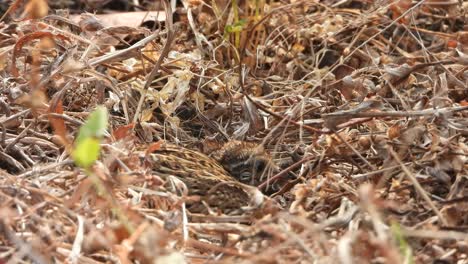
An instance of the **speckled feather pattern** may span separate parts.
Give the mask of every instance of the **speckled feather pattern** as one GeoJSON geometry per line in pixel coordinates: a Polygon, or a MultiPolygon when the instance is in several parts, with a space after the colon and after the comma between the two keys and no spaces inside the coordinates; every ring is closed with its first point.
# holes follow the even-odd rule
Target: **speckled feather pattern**
{"type": "Polygon", "coordinates": [[[255,143],[234,140],[227,143],[219,150],[210,155],[219,162],[230,174],[230,175],[243,183],[256,186],[262,182],[267,175],[266,170],[278,171],[279,170],[263,147],[255,143]],[[247,174],[247,177],[242,177],[243,172],[247,174]]]}
{"type": "MultiPolygon", "coordinates": [[[[200,152],[177,146],[170,144],[163,144],[158,150],[150,154],[152,169],[155,174],[166,179],[170,176],[178,177],[188,188],[189,195],[197,195],[201,196],[203,201],[207,203],[212,208],[221,210],[226,213],[232,212],[238,210],[242,207],[251,205],[251,200],[259,191],[255,188],[241,183],[231,176],[229,172],[215,159],[200,152]]],[[[194,204],[189,207],[189,211],[196,212],[204,211],[204,206],[200,204],[194,204]]]]}
{"type": "Polygon", "coordinates": [[[234,180],[224,168],[215,160],[200,152],[173,145],[165,144],[158,150],[151,154],[153,165],[153,171],[162,177],[171,176],[171,175],[179,178],[186,183],[188,187],[193,187],[190,193],[201,195],[205,193],[207,188],[197,188],[201,185],[214,186],[214,184],[223,181],[230,181],[234,180]]]}

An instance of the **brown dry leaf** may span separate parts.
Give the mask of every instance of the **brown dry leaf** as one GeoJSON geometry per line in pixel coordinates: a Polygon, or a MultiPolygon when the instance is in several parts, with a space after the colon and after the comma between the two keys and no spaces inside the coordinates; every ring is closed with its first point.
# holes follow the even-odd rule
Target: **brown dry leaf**
{"type": "Polygon", "coordinates": [[[29,105],[33,113],[37,116],[46,113],[48,108],[47,99],[46,95],[43,90],[38,89],[32,90],[30,96],[26,97],[23,97],[23,99],[26,99],[26,102],[22,102],[28,105],[29,105]]]}
{"type": "Polygon", "coordinates": [[[163,141],[160,141],[156,142],[152,144],[147,148],[145,152],[145,156],[147,156],[152,153],[159,150],[161,146],[163,143],[163,141]]]}
{"type": "Polygon", "coordinates": [[[155,108],[151,107],[153,108],[145,109],[143,110],[140,117],[140,122],[148,122],[153,119],[153,115],[154,111],[155,108]]]}
{"type": "Polygon", "coordinates": [[[97,17],[94,15],[88,13],[84,13],[79,16],[80,17],[80,21],[79,19],[78,24],[83,32],[94,32],[104,28],[104,27],[97,17]]]}
{"type": "MultiPolygon", "coordinates": [[[[389,8],[393,13],[392,17],[395,21],[397,19],[410,8],[411,8],[412,4],[412,1],[410,0],[391,0],[390,2],[392,3],[389,8]]],[[[404,17],[403,17],[399,19],[399,22],[406,24],[408,23],[408,20],[404,17]]]]}
{"type": "Polygon", "coordinates": [[[458,173],[462,172],[468,162],[468,155],[467,157],[468,151],[468,147],[465,143],[461,142],[454,148],[454,152],[457,151],[455,152],[463,153],[463,156],[462,154],[458,155],[456,154],[450,155],[449,159],[451,162],[451,168],[457,173],[458,173]]]}
{"type": "Polygon", "coordinates": [[[434,90],[434,94],[432,98],[433,105],[437,108],[441,108],[446,107],[452,104],[452,103],[448,96],[449,90],[448,86],[448,82],[446,73],[443,73],[438,76],[439,77],[439,81],[438,85],[435,86],[434,90]]]}
{"type": "Polygon", "coordinates": [[[171,254],[167,246],[171,238],[171,234],[157,225],[148,225],[148,223],[144,223],[138,227],[136,232],[129,238],[129,240],[133,246],[130,256],[135,259],[142,263],[180,263],[178,262],[159,262],[164,259],[167,260],[167,254],[171,254]]]}
{"type": "Polygon", "coordinates": [[[360,138],[359,136],[358,142],[359,146],[364,150],[366,150],[370,148],[371,146],[371,142],[372,144],[370,137],[368,136],[361,136],[360,138]]]}
{"type": "Polygon", "coordinates": [[[112,131],[112,135],[117,141],[123,139],[132,134],[132,130],[134,129],[135,125],[136,124],[132,123],[127,125],[121,126],[112,131]]]}
{"type": "Polygon", "coordinates": [[[347,100],[352,100],[358,98],[358,99],[363,98],[369,93],[369,89],[366,86],[372,85],[372,82],[366,79],[362,78],[358,78],[354,80],[350,75],[344,77],[340,83],[339,87],[340,91],[347,100]]]}
{"type": "Polygon", "coordinates": [[[427,166],[425,170],[427,174],[433,177],[439,181],[446,184],[451,184],[451,178],[445,171],[440,168],[428,167],[427,166]]]}
{"type": "Polygon", "coordinates": [[[7,206],[3,206],[1,207],[0,208],[0,224],[2,221],[4,225],[5,224],[9,225],[14,223],[14,220],[17,216],[18,218],[18,213],[14,209],[6,207],[7,206]]]}
{"type": "Polygon", "coordinates": [[[93,228],[88,232],[84,238],[83,245],[83,252],[90,254],[104,250],[110,250],[114,244],[118,242],[117,238],[115,234],[111,229],[107,227],[103,229],[99,229],[93,228]]]}
{"type": "Polygon", "coordinates": [[[24,11],[27,17],[31,19],[39,19],[45,17],[48,13],[49,8],[48,4],[46,0],[29,0],[29,1],[26,5],[24,11]]]}
{"type": "MultiPolygon", "coordinates": [[[[166,20],[166,16],[164,12],[150,11],[152,12],[121,12],[110,14],[101,14],[91,15],[96,18],[91,20],[85,23],[94,31],[106,27],[123,26],[135,28],[140,27],[143,22],[150,21],[157,21],[161,22],[166,20]]],[[[71,20],[78,24],[82,20],[81,15],[75,15],[71,16],[71,20]]],[[[88,26],[85,27],[88,28],[88,26]]]]}
{"type": "Polygon", "coordinates": [[[462,226],[468,224],[468,203],[466,202],[461,202],[456,205],[452,205],[444,207],[441,211],[448,223],[448,225],[453,227],[462,226]]]}
{"type": "MultiPolygon", "coordinates": [[[[51,125],[54,131],[55,136],[57,136],[62,144],[67,147],[71,146],[71,142],[69,142],[67,135],[67,130],[65,122],[63,118],[55,117],[50,115],[48,118],[51,125]]],[[[63,107],[62,102],[63,101],[58,98],[54,101],[54,100],[50,102],[50,106],[48,112],[51,113],[63,114],[63,107]]]]}
{"type": "Polygon", "coordinates": [[[417,125],[415,126],[407,129],[400,135],[399,140],[403,143],[407,145],[416,144],[418,144],[427,129],[423,126],[421,125],[417,125]]]}
{"type": "Polygon", "coordinates": [[[190,88],[190,81],[193,77],[193,73],[187,70],[177,71],[172,75],[168,78],[167,84],[158,93],[160,100],[164,103],[159,105],[160,109],[165,115],[170,116],[175,112],[177,108],[185,102],[189,92],[190,88]]]}
{"type": "Polygon", "coordinates": [[[65,202],[65,206],[71,208],[78,204],[82,197],[88,193],[89,193],[89,191],[93,186],[92,181],[88,178],[86,178],[80,182],[74,189],[75,189],[71,197],[65,202]]]}
{"type": "Polygon", "coordinates": [[[243,110],[244,116],[245,121],[249,124],[249,129],[251,133],[255,133],[262,129],[263,127],[261,117],[257,108],[252,102],[245,97],[244,98],[241,105],[243,110]]]}
{"type": "Polygon", "coordinates": [[[6,61],[8,61],[7,54],[6,52],[2,52],[0,49],[0,71],[3,71],[6,67],[8,62],[6,61]]]}
{"type": "Polygon", "coordinates": [[[394,139],[400,137],[402,128],[399,123],[394,123],[387,131],[387,137],[390,139],[394,139]]]}
{"type": "Polygon", "coordinates": [[[203,94],[198,92],[195,92],[190,95],[191,99],[199,110],[202,111],[205,109],[206,102],[206,98],[203,94]]]}
{"type": "Polygon", "coordinates": [[[49,37],[44,37],[46,38],[41,38],[39,44],[37,46],[38,49],[43,50],[50,50],[56,47],[56,44],[54,40],[49,37]]]}

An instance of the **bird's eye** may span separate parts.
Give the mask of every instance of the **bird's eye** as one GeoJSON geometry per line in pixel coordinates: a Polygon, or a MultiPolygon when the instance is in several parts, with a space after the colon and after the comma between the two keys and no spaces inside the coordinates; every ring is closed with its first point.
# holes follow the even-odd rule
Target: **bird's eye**
{"type": "Polygon", "coordinates": [[[243,182],[244,183],[249,182],[251,178],[251,173],[248,171],[243,171],[245,172],[241,172],[241,174],[239,176],[239,181],[243,182]]]}

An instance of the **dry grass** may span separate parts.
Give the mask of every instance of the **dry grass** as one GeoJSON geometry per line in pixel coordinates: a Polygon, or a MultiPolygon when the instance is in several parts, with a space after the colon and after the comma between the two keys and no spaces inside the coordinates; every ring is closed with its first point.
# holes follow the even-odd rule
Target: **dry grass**
{"type": "Polygon", "coordinates": [[[259,1],[235,1],[191,2],[190,10],[176,23],[170,15],[157,29],[106,27],[89,15],[76,24],[62,13],[34,20],[27,19],[15,22],[12,17],[41,17],[42,1],[15,2],[0,24],[0,195],[0,262],[9,263],[186,263],[383,263],[468,263],[468,233],[467,60],[468,34],[465,22],[468,5],[462,1],[259,1]],[[207,139],[221,141],[236,139],[258,142],[267,148],[282,171],[275,178],[294,173],[296,178],[271,197],[283,208],[239,216],[190,214],[183,206],[187,199],[162,186],[163,180],[142,163],[140,157],[153,141],[163,140],[194,148],[207,139]],[[83,170],[75,166],[69,154],[79,128],[93,109],[100,104],[106,106],[110,112],[109,134],[102,143],[101,157],[91,171],[102,184],[99,191],[83,170]]]}

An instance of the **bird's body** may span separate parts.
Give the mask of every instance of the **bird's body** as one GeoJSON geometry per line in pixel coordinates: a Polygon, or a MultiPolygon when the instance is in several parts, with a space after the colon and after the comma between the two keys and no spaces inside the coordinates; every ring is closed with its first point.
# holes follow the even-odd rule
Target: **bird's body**
{"type": "Polygon", "coordinates": [[[224,168],[215,160],[200,152],[185,148],[169,144],[165,144],[158,150],[151,154],[153,165],[153,171],[159,176],[165,178],[169,176],[174,176],[182,180],[187,186],[191,194],[198,195],[204,195],[208,189],[217,183],[223,181],[230,181],[234,180],[224,168]]]}
{"type": "MultiPolygon", "coordinates": [[[[165,179],[169,179],[169,175],[179,179],[186,185],[189,195],[196,195],[202,197],[202,200],[211,208],[221,210],[224,212],[232,212],[248,206],[257,206],[264,196],[256,188],[245,184],[239,181],[236,177],[240,173],[247,177],[248,172],[252,172],[251,177],[259,167],[254,165],[257,158],[261,156],[262,163],[267,158],[266,153],[262,151],[253,152],[251,146],[244,142],[236,141],[237,142],[227,144],[222,148],[211,155],[212,157],[198,151],[193,150],[170,144],[164,144],[158,149],[150,154],[150,161],[153,173],[165,179]],[[237,172],[235,172],[228,169],[233,169],[237,172]]],[[[191,211],[203,211],[203,205],[197,204],[190,208],[191,211]]],[[[263,171],[265,166],[261,166],[263,171]]]]}

